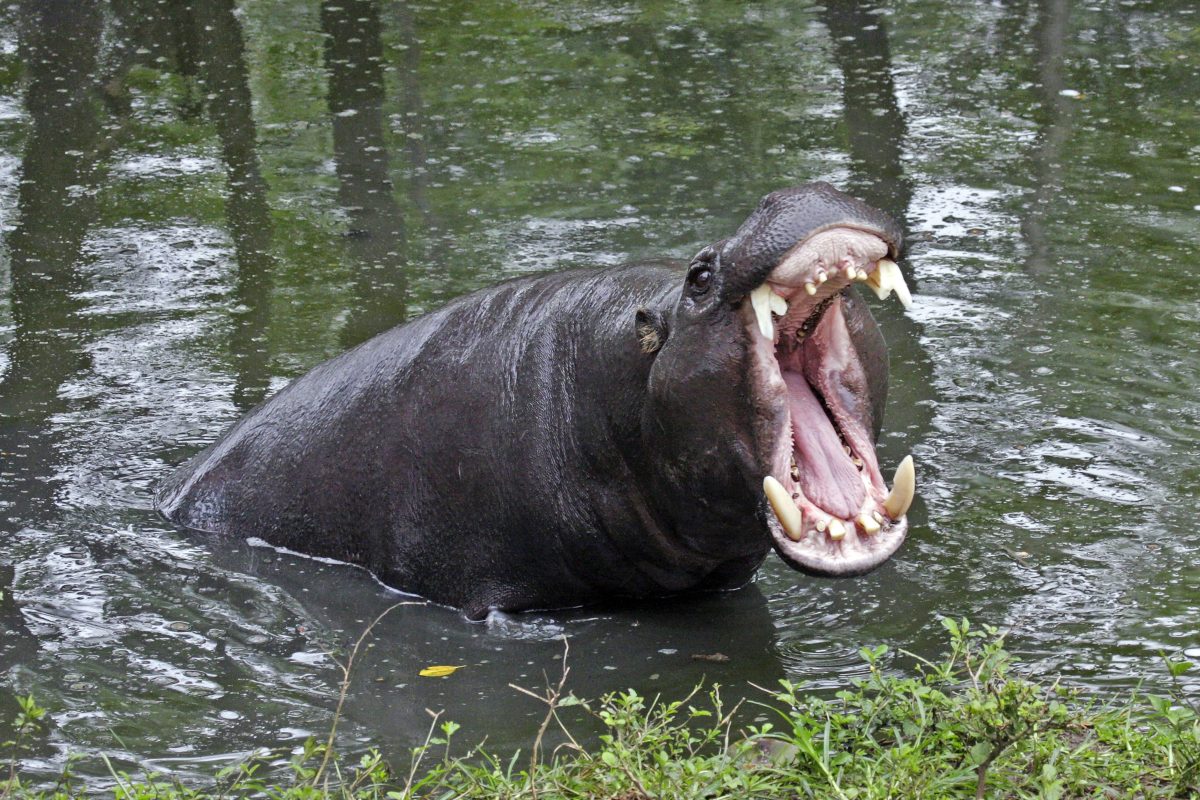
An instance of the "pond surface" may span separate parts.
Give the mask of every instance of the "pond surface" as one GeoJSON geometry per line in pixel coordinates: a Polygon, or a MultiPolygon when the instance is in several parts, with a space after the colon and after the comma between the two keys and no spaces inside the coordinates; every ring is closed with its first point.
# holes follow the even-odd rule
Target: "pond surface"
{"type": "MultiPolygon", "coordinates": [[[[381,621],[361,662],[341,730],[351,752],[373,742],[394,755],[423,740],[432,708],[463,724],[465,742],[520,747],[540,720],[538,704],[508,688],[557,678],[567,636],[572,687],[585,697],[627,687],[681,697],[704,675],[743,695],[785,676],[827,689],[863,673],[856,649],[876,643],[930,657],[942,648],[941,614],[1009,628],[1012,647],[1038,673],[1105,690],[1160,679],[1159,652],[1200,654],[1200,536],[1194,522],[1200,491],[1200,282],[1200,13],[1191,1],[1040,0],[765,3],[310,2],[303,0],[20,0],[0,7],[0,691],[0,717],[14,715],[13,694],[33,692],[52,721],[28,766],[52,776],[70,753],[114,753],[117,766],[207,775],[258,746],[287,750],[329,729],[341,674],[333,658],[398,597],[363,572],[179,531],[151,510],[154,485],[263,398],[325,358],[464,292],[521,273],[658,256],[684,257],[731,232],[766,191],[812,179],[831,180],[906,221],[914,309],[872,302],[891,345],[892,389],[880,455],[886,470],[913,452],[920,486],[909,541],[888,565],[869,576],[839,583],[803,578],[770,555],[753,585],[733,594],[621,608],[496,617],[476,625],[439,606],[403,605],[381,621]],[[428,664],[469,665],[445,680],[417,676],[428,664]]],[[[104,772],[94,757],[77,769],[104,772]]]]}

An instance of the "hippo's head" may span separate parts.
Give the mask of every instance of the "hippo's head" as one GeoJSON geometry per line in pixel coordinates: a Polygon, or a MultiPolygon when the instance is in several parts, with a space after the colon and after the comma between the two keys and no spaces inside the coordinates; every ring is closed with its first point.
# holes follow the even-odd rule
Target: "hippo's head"
{"type": "Polygon", "coordinates": [[[838,576],[862,574],[883,563],[903,542],[915,483],[911,458],[903,460],[889,491],[874,453],[887,389],[887,355],[879,329],[851,285],[862,281],[882,298],[894,291],[907,306],[909,294],[894,260],[901,249],[901,230],[889,216],[821,182],[768,194],[732,237],[705,248],[691,262],[677,303],[667,313],[639,312],[638,329],[645,350],[653,356],[642,429],[659,459],[656,467],[657,501],[665,503],[690,546],[700,551],[746,550],[769,533],[777,552],[789,565],[811,574],[838,576]]]}

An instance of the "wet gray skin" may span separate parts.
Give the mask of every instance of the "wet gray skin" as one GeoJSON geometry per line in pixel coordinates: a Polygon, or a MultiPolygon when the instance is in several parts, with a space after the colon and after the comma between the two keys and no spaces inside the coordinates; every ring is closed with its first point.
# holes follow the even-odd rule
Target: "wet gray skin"
{"type": "MultiPolygon", "coordinates": [[[[793,566],[823,575],[860,574],[880,565],[902,542],[907,523],[901,512],[853,549],[850,538],[819,559],[808,557],[764,508],[763,477],[773,471],[786,481],[787,464],[774,465],[776,450],[806,439],[805,425],[825,428],[832,444],[842,413],[869,434],[858,446],[880,486],[873,448],[887,385],[887,355],[866,305],[849,295],[855,265],[873,273],[880,258],[898,256],[902,234],[890,217],[820,182],[769,194],[730,239],[704,249],[688,264],[647,264],[528,277],[469,295],[326,362],[279,392],[169,479],[159,491],[157,506],[169,519],[204,532],[258,539],[277,547],[363,566],[394,588],[461,609],[473,620],[494,610],[515,611],[737,588],[748,582],[772,543],[793,566]],[[831,355],[823,340],[807,348],[809,361],[838,360],[832,386],[817,388],[810,418],[787,419],[797,399],[770,393],[765,372],[749,292],[780,272],[788,254],[845,229],[879,243],[873,259],[822,264],[833,275],[818,298],[797,290],[787,313],[795,329],[838,326],[829,336],[851,341],[847,351],[831,355]],[[858,384],[843,377],[851,373],[869,376],[858,384]]],[[[826,472],[825,453],[796,451],[800,471],[826,472]]],[[[861,482],[860,473],[852,469],[804,482],[839,481],[861,482]]],[[[858,508],[840,513],[853,528],[858,508]]],[[[816,275],[815,262],[797,282],[816,275]]]]}
{"type": "Polygon", "coordinates": [[[0,729],[15,715],[14,695],[32,693],[48,710],[48,729],[22,758],[33,775],[53,784],[71,752],[84,756],[71,769],[101,788],[113,766],[198,778],[265,746],[283,753],[327,732],[340,689],[335,656],[399,596],[363,571],[181,529],[152,509],[155,488],[259,403],[314,367],[390,328],[506,280],[589,265],[607,267],[664,256],[685,261],[738,229],[755,199],[779,187],[824,179],[885,212],[904,228],[912,309],[862,293],[889,345],[888,401],[876,452],[885,474],[911,452],[920,484],[904,545],[880,568],[850,581],[807,578],[770,553],[744,590],[549,613],[495,614],[479,625],[437,605],[401,606],[384,619],[359,665],[338,731],[344,751],[404,754],[425,740],[429,707],[462,724],[453,753],[485,739],[499,751],[526,750],[545,709],[507,687],[556,680],[568,636],[569,687],[585,698],[632,686],[645,696],[682,697],[705,675],[732,701],[785,677],[824,692],[867,674],[858,648],[886,643],[886,669],[911,670],[905,651],[936,659],[944,644],[944,614],[1000,626],[1030,674],[1099,692],[1165,684],[1160,651],[1199,658],[1195,509],[1200,476],[1199,291],[1189,272],[1200,244],[1195,159],[1200,150],[1198,13],[1191,1],[1085,3],[1078,0],[656,4],[377,3],[364,0],[196,0],[186,3],[20,0],[0,7],[0,729]],[[445,680],[419,677],[429,664],[468,665],[445,680]]]}

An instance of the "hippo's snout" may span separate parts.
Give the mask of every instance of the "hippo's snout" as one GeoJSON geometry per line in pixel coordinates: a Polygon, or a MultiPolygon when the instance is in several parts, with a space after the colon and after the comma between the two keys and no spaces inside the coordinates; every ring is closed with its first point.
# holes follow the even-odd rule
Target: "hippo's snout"
{"type": "Polygon", "coordinates": [[[815,182],[773,192],[764,197],[755,210],[720,248],[719,255],[726,297],[737,297],[762,284],[792,249],[820,232],[836,227],[867,232],[886,244],[889,258],[899,258],[903,236],[900,226],[887,214],[823,182],[815,182]]]}

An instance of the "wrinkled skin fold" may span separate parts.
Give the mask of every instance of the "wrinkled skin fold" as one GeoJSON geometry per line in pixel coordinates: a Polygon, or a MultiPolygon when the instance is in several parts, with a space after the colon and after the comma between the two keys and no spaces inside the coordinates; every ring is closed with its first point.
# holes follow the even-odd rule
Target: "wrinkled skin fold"
{"type": "Polygon", "coordinates": [[[864,302],[845,287],[868,278],[845,266],[861,255],[876,283],[875,263],[899,255],[901,233],[889,217],[823,184],[811,184],[768,195],[733,236],[706,248],[688,264],[664,262],[555,273],[511,281],[458,299],[318,366],[254,410],[161,485],[156,504],[165,516],[186,527],[222,535],[256,537],[274,546],[360,565],[389,585],[482,617],[492,608],[512,611],[734,588],[746,583],[773,546],[790,565],[817,575],[858,574],[882,563],[905,537],[904,513],[886,514],[887,489],[873,456],[888,383],[886,349],[864,302]],[[821,515],[853,522],[862,509],[884,521],[873,534],[860,527],[837,539],[815,527],[821,515]],[[795,497],[799,520],[774,513],[762,487],[769,475],[795,497]],[[770,325],[754,308],[766,298],[766,286],[776,295],[770,325]]]}

